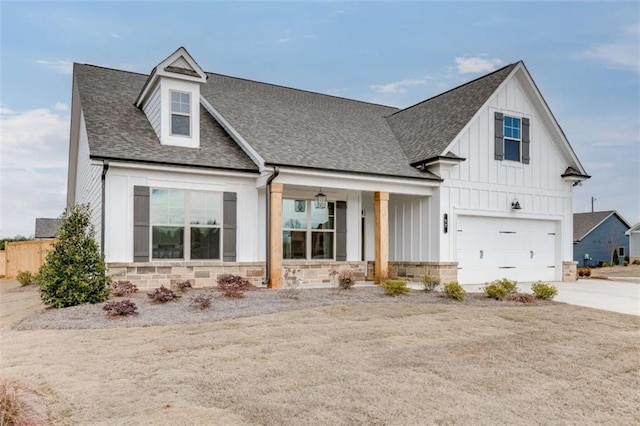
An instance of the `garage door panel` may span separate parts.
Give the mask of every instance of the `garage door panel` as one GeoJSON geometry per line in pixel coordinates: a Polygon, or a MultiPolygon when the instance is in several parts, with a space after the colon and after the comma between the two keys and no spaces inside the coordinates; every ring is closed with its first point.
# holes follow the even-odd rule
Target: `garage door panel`
{"type": "Polygon", "coordinates": [[[555,280],[556,238],[555,231],[556,223],[552,221],[544,221],[521,219],[509,219],[486,217],[458,216],[457,244],[458,276],[460,283],[481,283],[504,277],[520,281],[545,280],[555,280]]]}

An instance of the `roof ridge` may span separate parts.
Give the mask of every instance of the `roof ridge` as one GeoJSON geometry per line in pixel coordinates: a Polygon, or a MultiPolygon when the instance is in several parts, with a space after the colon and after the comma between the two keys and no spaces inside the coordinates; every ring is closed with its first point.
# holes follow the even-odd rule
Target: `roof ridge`
{"type": "Polygon", "coordinates": [[[400,110],[400,108],[392,106],[350,98],[318,92],[310,90],[297,88],[289,86],[250,79],[248,78],[232,76],[224,74],[205,71],[205,74],[209,74],[214,75],[255,83],[281,88],[302,92],[329,97],[337,99],[371,105],[400,110]]]}
{"type": "Polygon", "coordinates": [[[114,71],[126,73],[139,75],[147,77],[150,75],[138,72],[119,69],[111,67],[99,65],[85,63],[73,62],[74,65],[78,65],[91,67],[114,71]]]}
{"type": "Polygon", "coordinates": [[[408,110],[412,108],[420,105],[430,101],[434,99],[447,94],[454,91],[495,74],[506,69],[506,68],[513,67],[522,62],[522,60],[509,64],[496,70],[484,75],[478,77],[474,79],[450,89],[446,91],[435,95],[429,98],[412,105],[403,109],[399,109],[399,110],[386,117],[390,117],[394,115],[408,110]]]}

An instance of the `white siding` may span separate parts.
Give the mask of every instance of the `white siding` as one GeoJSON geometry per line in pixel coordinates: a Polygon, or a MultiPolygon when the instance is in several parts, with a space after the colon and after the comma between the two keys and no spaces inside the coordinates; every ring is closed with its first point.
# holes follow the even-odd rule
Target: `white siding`
{"type": "Polygon", "coordinates": [[[77,173],[75,195],[76,193],[75,202],[78,204],[84,204],[89,203],[91,208],[91,221],[95,228],[96,241],[100,244],[101,234],[102,195],[101,188],[101,182],[102,166],[98,165],[92,165],[89,155],[89,146],[84,117],[82,111],[80,114],[80,123],[79,142],[77,160],[77,173]]]}
{"type": "Polygon", "coordinates": [[[405,195],[391,194],[389,201],[389,260],[394,261],[429,261],[429,214],[428,197],[410,196],[405,195]]]}
{"type": "Polygon", "coordinates": [[[264,261],[264,221],[264,208],[259,205],[263,200],[255,186],[255,178],[249,176],[245,178],[241,177],[167,171],[130,169],[111,165],[106,180],[106,207],[105,217],[106,223],[105,254],[107,262],[133,262],[133,186],[139,186],[225,192],[237,192],[237,262],[264,261]]]}
{"type": "Polygon", "coordinates": [[[147,101],[143,106],[143,110],[146,115],[158,138],[161,138],[161,96],[160,85],[157,85],[147,101]]]}
{"type": "Polygon", "coordinates": [[[634,231],[636,232],[631,232],[629,238],[630,248],[630,252],[629,254],[630,258],[640,258],[640,231],[634,231]]]}

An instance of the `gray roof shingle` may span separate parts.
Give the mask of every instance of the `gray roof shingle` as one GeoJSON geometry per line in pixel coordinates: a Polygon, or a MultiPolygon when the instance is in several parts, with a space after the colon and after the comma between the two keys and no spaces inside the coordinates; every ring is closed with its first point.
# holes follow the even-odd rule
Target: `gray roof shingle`
{"type": "Polygon", "coordinates": [[[411,164],[416,164],[440,155],[475,114],[508,76],[518,63],[513,63],[484,76],[410,107],[396,112],[386,118],[389,123],[406,154],[411,164]]]}
{"type": "Polygon", "coordinates": [[[74,75],[79,91],[89,141],[91,157],[146,162],[252,171],[258,171],[257,167],[235,142],[209,114],[201,106],[200,134],[201,138],[200,149],[161,145],[143,111],[135,107],[134,103],[147,78],[145,75],[88,65],[74,64],[74,75]]]}
{"type": "Polygon", "coordinates": [[[600,223],[616,212],[614,211],[602,211],[598,212],[576,213],[573,216],[573,241],[576,242],[581,240],[594,228],[600,223]]]}
{"type": "Polygon", "coordinates": [[[34,235],[36,239],[47,238],[55,238],[60,228],[62,221],[61,219],[53,218],[36,218],[35,225],[35,235],[34,235]]]}

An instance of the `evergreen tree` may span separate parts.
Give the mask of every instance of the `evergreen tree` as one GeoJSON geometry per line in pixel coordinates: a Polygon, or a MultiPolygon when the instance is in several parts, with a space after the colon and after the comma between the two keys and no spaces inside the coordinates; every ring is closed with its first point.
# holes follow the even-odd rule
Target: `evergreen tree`
{"type": "Polygon", "coordinates": [[[79,204],[63,212],[61,227],[54,244],[38,274],[41,298],[45,305],[59,308],[88,303],[98,303],[104,301],[109,294],[108,285],[110,280],[106,273],[106,269],[103,257],[94,238],[95,233],[94,228],[90,221],[90,208],[88,204],[79,204]]]}

